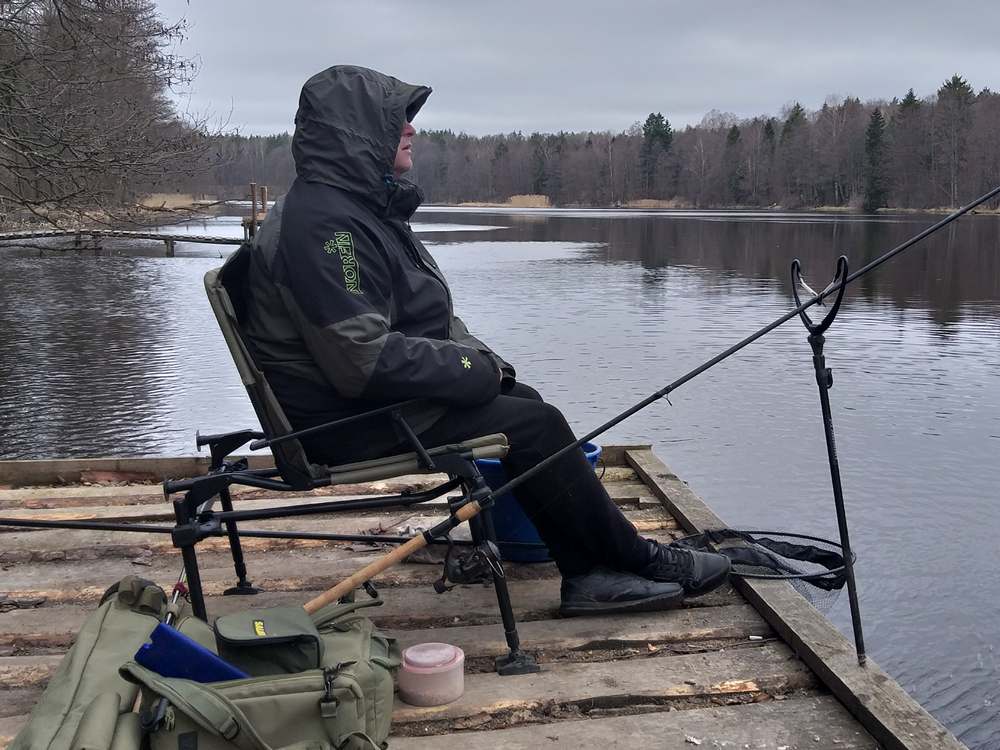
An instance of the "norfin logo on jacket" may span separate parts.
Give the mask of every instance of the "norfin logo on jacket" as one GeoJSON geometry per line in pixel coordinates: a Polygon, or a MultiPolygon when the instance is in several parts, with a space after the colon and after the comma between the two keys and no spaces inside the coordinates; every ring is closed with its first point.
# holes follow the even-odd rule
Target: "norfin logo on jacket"
{"type": "Polygon", "coordinates": [[[338,254],[341,259],[344,277],[345,288],[350,292],[357,294],[361,294],[359,266],[355,254],[352,236],[350,232],[335,232],[334,239],[326,241],[323,248],[329,255],[338,254]]]}

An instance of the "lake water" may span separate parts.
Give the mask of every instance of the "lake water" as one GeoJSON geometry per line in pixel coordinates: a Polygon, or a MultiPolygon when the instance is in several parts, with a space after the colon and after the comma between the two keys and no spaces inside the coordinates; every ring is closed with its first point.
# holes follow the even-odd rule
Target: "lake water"
{"type": "MultiPolygon", "coordinates": [[[[827,342],[827,364],[834,369],[833,409],[869,654],[971,748],[1000,746],[1000,672],[996,651],[1000,619],[997,488],[1000,480],[1000,218],[968,217],[852,286],[827,342]]],[[[924,215],[861,216],[736,212],[522,211],[429,209],[418,212],[415,225],[451,280],[457,308],[471,329],[516,366],[521,380],[536,386],[582,433],[623,410],[791,307],[787,265],[798,256],[813,287],[826,284],[842,251],[855,269],[937,219],[924,215]]],[[[210,432],[253,426],[256,422],[204,296],[201,276],[219,263],[220,246],[179,244],[176,258],[161,258],[163,245],[52,257],[35,250],[0,250],[0,458],[192,453],[195,429],[210,432]]],[[[683,388],[613,429],[602,442],[647,442],[732,525],[837,537],[812,360],[804,329],[796,319],[683,388]]],[[[191,233],[240,235],[239,218],[224,217],[188,227],[191,233]]],[[[842,595],[829,616],[849,635],[848,599],[842,595]]]]}

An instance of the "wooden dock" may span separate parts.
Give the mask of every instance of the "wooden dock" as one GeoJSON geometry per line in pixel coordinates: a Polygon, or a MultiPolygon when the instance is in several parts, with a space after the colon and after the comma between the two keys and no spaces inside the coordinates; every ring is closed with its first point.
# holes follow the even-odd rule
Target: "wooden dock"
{"type": "MultiPolygon", "coordinates": [[[[871,661],[859,668],[850,642],[786,583],[737,581],[665,614],[558,619],[559,577],[553,564],[506,565],[523,645],[537,657],[543,671],[529,676],[499,677],[491,671],[492,658],[506,651],[495,598],[490,586],[460,586],[440,596],[430,586],[441,566],[410,562],[376,579],[387,603],[370,614],[378,625],[403,642],[444,641],[461,646],[467,655],[466,692],[460,700],[442,707],[416,708],[397,701],[390,747],[408,750],[584,747],[809,749],[896,748],[945,750],[964,747],[871,661]]],[[[167,535],[91,531],[0,529],[0,749],[17,733],[79,627],[107,586],[130,572],[156,581],[169,590],[182,564],[167,535]]],[[[154,480],[200,474],[206,464],[189,458],[0,462],[0,516],[52,519],[94,519],[136,522],[171,522],[172,513],[154,480]]],[[[372,545],[245,538],[250,578],[267,591],[253,598],[220,595],[235,579],[225,539],[209,539],[198,546],[210,616],[243,608],[303,602],[383,552],[372,545]]],[[[646,447],[605,447],[603,482],[614,499],[643,534],[664,540],[724,523],[646,447]]],[[[355,533],[381,529],[391,534],[424,525],[443,515],[443,505],[404,509],[248,523],[247,527],[355,533]]],[[[333,494],[368,495],[434,483],[425,476],[310,493],[301,502],[333,494]]],[[[244,488],[234,494],[239,509],[274,504],[273,494],[244,488]]]]}

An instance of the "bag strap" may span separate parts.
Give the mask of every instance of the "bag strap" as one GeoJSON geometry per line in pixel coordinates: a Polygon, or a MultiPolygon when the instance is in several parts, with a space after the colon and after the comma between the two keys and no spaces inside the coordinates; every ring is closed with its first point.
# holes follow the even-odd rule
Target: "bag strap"
{"type": "Polygon", "coordinates": [[[334,620],[361,609],[383,605],[384,601],[380,596],[365,600],[350,602],[335,603],[327,605],[312,613],[311,616],[314,623],[318,628],[334,620]]]}
{"type": "Polygon", "coordinates": [[[200,683],[178,678],[167,678],[157,674],[131,660],[120,668],[120,675],[127,680],[141,684],[156,694],[165,698],[173,705],[194,720],[203,728],[234,744],[241,750],[273,750],[270,746],[262,740],[238,708],[218,692],[200,683]]]}

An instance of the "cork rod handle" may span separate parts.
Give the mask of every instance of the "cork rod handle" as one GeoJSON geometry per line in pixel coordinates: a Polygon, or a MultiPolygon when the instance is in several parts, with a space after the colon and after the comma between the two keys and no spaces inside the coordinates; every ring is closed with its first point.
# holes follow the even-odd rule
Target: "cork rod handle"
{"type": "MultiPolygon", "coordinates": [[[[325,606],[338,600],[385,570],[401,562],[410,555],[427,545],[427,541],[422,534],[418,534],[402,545],[376,560],[303,605],[306,612],[311,614],[325,606]]],[[[478,514],[481,510],[478,502],[473,501],[459,508],[455,515],[460,522],[464,522],[478,514]]]]}

